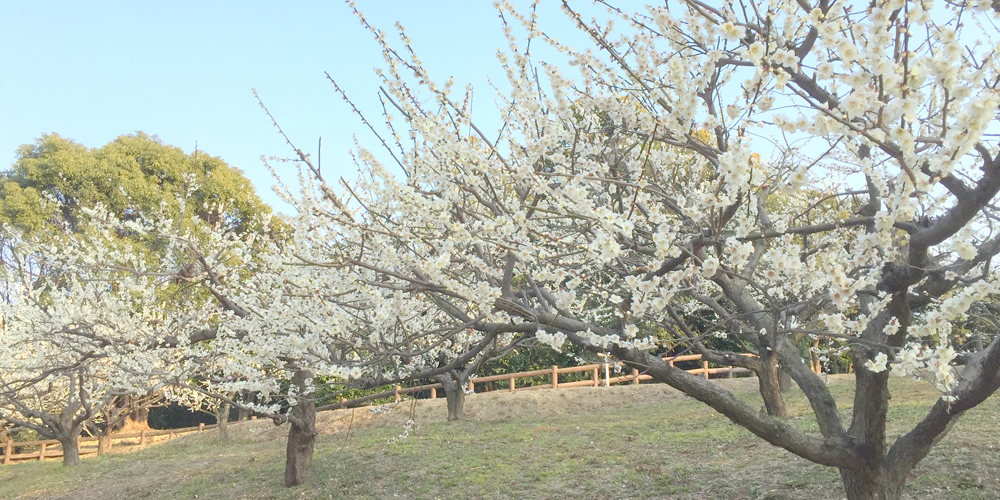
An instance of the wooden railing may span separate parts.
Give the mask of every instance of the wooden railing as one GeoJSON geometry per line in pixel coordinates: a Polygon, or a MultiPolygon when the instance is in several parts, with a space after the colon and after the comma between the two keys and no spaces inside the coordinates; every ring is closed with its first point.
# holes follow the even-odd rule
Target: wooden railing
{"type": "MultiPolygon", "coordinates": [[[[22,442],[16,442],[9,438],[3,443],[3,453],[0,464],[8,464],[20,461],[34,460],[39,461],[55,458],[61,458],[63,454],[61,443],[57,440],[41,440],[22,442]],[[38,451],[14,453],[15,448],[37,447],[38,451]]],[[[166,440],[173,439],[182,435],[217,428],[215,424],[210,425],[200,424],[199,426],[173,429],[153,430],[144,430],[138,433],[120,434],[115,434],[108,436],[107,450],[112,449],[117,441],[119,450],[123,447],[142,447],[156,438],[167,436],[166,440]]],[[[99,437],[80,437],[78,442],[80,457],[98,455],[99,437]]],[[[160,442],[164,439],[156,439],[160,442]]]]}
{"type": "MultiPolygon", "coordinates": [[[[486,390],[486,383],[509,380],[509,392],[550,388],[561,388],[586,386],[595,387],[608,386],[612,384],[631,383],[636,384],[653,378],[634,369],[631,374],[613,377],[609,376],[613,366],[624,367],[624,363],[603,363],[561,368],[557,366],[546,369],[474,378],[469,380],[469,392],[475,392],[478,384],[486,390]],[[517,379],[549,375],[551,383],[522,387],[517,387],[517,379]],[[580,372],[592,372],[590,379],[559,383],[559,375],[580,372]]],[[[379,399],[392,398],[398,403],[404,395],[430,391],[430,398],[437,398],[437,390],[442,388],[442,384],[437,383],[404,388],[398,385],[392,390],[327,405],[318,407],[317,410],[327,410],[339,408],[349,408],[367,405],[379,399]]],[[[694,354],[662,358],[672,366],[676,363],[688,361],[701,361],[701,368],[686,370],[690,374],[703,375],[707,380],[712,375],[722,375],[731,378],[734,374],[751,372],[745,368],[723,367],[710,367],[708,361],[702,360],[702,354],[694,354]]]]}
{"type": "MultiPolygon", "coordinates": [[[[634,369],[630,374],[611,377],[612,367],[625,367],[623,363],[599,363],[580,366],[563,368],[556,366],[546,369],[474,378],[469,381],[469,392],[475,392],[478,385],[486,393],[489,382],[508,381],[506,390],[510,392],[551,388],[584,387],[605,387],[615,384],[631,383],[636,384],[653,378],[634,369]],[[517,379],[550,376],[551,383],[517,387],[517,379]],[[590,378],[569,382],[559,382],[559,374],[590,372],[590,378]]],[[[15,442],[9,438],[4,444],[3,455],[0,464],[9,464],[17,461],[40,460],[63,457],[61,445],[58,440],[44,440],[24,442],[15,442]],[[38,445],[39,451],[13,453],[14,448],[34,447],[38,445]]],[[[430,390],[430,398],[437,398],[437,390],[443,388],[440,383],[403,388],[398,385],[392,390],[318,407],[317,411],[363,406],[379,399],[392,398],[399,402],[404,395],[430,390]]],[[[157,430],[145,430],[139,433],[117,434],[107,437],[112,441],[108,444],[109,450],[117,440],[120,448],[144,446],[153,437],[167,436],[172,439],[181,435],[215,428],[218,426],[201,424],[197,427],[157,430]]],[[[750,372],[744,368],[722,367],[710,367],[700,354],[662,358],[672,366],[680,362],[701,361],[701,368],[686,370],[690,374],[703,375],[707,380],[712,375],[731,377],[735,374],[750,372]]],[[[81,456],[98,455],[98,437],[85,437],[78,440],[81,456]]]]}

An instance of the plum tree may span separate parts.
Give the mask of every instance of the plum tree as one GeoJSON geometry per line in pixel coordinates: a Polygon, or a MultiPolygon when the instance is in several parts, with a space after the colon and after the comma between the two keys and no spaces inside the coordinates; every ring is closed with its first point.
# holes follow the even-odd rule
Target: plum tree
{"type": "Polygon", "coordinates": [[[848,499],[899,498],[911,470],[962,412],[982,402],[1000,387],[1000,341],[996,336],[965,356],[963,369],[954,367],[956,339],[950,323],[997,291],[992,259],[1000,249],[994,225],[1000,170],[996,133],[1000,78],[990,20],[997,15],[991,2],[776,0],[768,3],[691,0],[632,13],[607,2],[595,2],[603,13],[589,20],[563,1],[564,12],[594,43],[587,47],[568,46],[540,27],[534,12],[520,13],[505,1],[497,2],[510,48],[499,55],[510,90],[498,96],[503,125],[493,137],[472,121],[469,93],[454,98],[453,79],[440,84],[423,64],[400,26],[398,47],[356,11],[384,51],[382,98],[386,104],[386,158],[362,148],[357,153],[362,175],[355,183],[342,182],[343,198],[314,170],[315,189],[326,202],[315,210],[339,239],[324,264],[376,275],[367,282],[387,295],[403,293],[414,311],[432,305],[453,324],[480,331],[517,331],[558,346],[567,341],[593,351],[605,351],[702,401],[775,446],[840,471],[848,499]],[[666,331],[715,363],[747,367],[760,374],[765,415],[718,386],[674,368],[649,352],[665,341],[650,331],[666,331]],[[891,443],[886,436],[889,366],[897,373],[926,377],[943,395],[916,427],[891,443]],[[821,338],[849,351],[855,369],[856,395],[849,423],[795,341],[803,336],[821,338]],[[809,400],[820,432],[806,433],[785,422],[777,377],[779,367],[787,370],[809,400]],[[703,340],[711,335],[737,338],[739,351],[710,349],[703,340]],[[710,325],[692,328],[688,313],[708,308],[714,314],[710,325]],[[542,61],[534,44],[546,44],[557,55],[542,61]]]}

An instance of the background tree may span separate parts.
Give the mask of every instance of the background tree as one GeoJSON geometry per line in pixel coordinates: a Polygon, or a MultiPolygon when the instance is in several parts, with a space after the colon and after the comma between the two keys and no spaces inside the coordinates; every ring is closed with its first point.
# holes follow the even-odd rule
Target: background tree
{"type": "MultiPolygon", "coordinates": [[[[220,159],[198,151],[187,155],[179,148],[163,144],[157,137],[138,132],[132,135],[123,135],[99,148],[90,149],[55,134],[42,135],[34,144],[21,146],[11,169],[0,175],[0,221],[23,231],[45,237],[52,243],[66,236],[77,237],[93,230],[90,218],[83,209],[99,205],[123,221],[155,216],[174,220],[183,226],[185,218],[196,217],[211,225],[219,224],[240,234],[252,230],[250,221],[256,221],[270,215],[271,209],[258,198],[250,182],[241,171],[230,166],[220,159]]],[[[122,245],[130,245],[135,251],[149,255],[162,251],[130,230],[121,230],[122,245]]],[[[136,407],[118,426],[145,426],[148,412],[125,395],[116,404],[136,407]]],[[[190,263],[174,262],[180,270],[190,263]]]]}
{"type": "Polygon", "coordinates": [[[48,223],[65,232],[86,231],[86,218],[78,209],[101,204],[116,217],[126,220],[139,214],[164,213],[167,217],[179,219],[196,215],[209,224],[223,222],[238,232],[247,231],[247,222],[271,213],[271,209],[258,198],[252,184],[241,171],[228,165],[222,160],[199,151],[187,155],[179,148],[163,144],[157,137],[138,132],[132,135],[124,135],[99,148],[90,149],[55,134],[44,135],[33,144],[20,147],[14,164],[0,179],[0,216],[3,221],[25,229],[40,230],[48,223]]]}
{"type": "MultiPolygon", "coordinates": [[[[169,380],[163,377],[164,363],[176,356],[163,341],[191,328],[206,328],[214,311],[188,307],[181,312],[162,301],[162,291],[172,284],[164,279],[114,271],[100,276],[92,267],[93,262],[102,262],[105,252],[118,253],[121,249],[86,245],[60,247],[38,237],[17,235],[11,239],[18,242],[15,252],[8,256],[8,277],[20,277],[19,281],[7,284],[12,293],[9,301],[0,305],[4,324],[0,331],[0,418],[15,425],[34,430],[42,437],[61,441],[65,466],[79,464],[78,439],[85,425],[102,416],[108,429],[130,412],[132,407],[112,411],[123,397],[144,396],[162,389],[169,380]]],[[[135,253],[122,260],[136,259],[135,253]]]]}

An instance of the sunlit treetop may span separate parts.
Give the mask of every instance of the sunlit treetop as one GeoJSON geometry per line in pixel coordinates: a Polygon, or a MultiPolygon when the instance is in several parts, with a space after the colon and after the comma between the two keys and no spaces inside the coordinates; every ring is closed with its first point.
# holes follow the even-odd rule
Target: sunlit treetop
{"type": "Polygon", "coordinates": [[[219,224],[239,232],[247,231],[257,221],[268,218],[272,210],[256,195],[252,184],[239,169],[231,167],[222,160],[199,151],[187,155],[179,148],[163,144],[157,137],[139,133],[124,135],[99,148],[91,149],[55,134],[44,135],[34,143],[21,146],[12,168],[0,177],[0,221],[32,230],[40,230],[51,224],[69,232],[81,231],[81,207],[93,207],[100,203],[122,220],[140,214],[162,213],[165,217],[179,219],[196,215],[209,224],[219,224]]]}

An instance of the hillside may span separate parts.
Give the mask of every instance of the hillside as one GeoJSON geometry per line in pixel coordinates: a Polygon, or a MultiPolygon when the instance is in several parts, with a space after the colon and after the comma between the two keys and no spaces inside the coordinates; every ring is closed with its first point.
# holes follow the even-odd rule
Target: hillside
{"type": "MultiPolygon", "coordinates": [[[[805,462],[756,438],[700,404],[663,385],[483,393],[467,398],[468,421],[445,423],[444,399],[404,402],[385,414],[362,409],[321,412],[320,429],[311,483],[291,490],[281,486],[285,429],[262,420],[231,425],[232,444],[220,448],[215,432],[193,435],[142,450],[85,460],[82,466],[66,470],[57,462],[29,463],[0,467],[0,499],[151,499],[450,498],[725,499],[840,499],[842,491],[837,471],[805,462]],[[407,438],[390,443],[401,431],[412,410],[417,426],[407,438]]],[[[915,472],[906,491],[912,498],[993,499],[1000,497],[1000,400],[996,396],[965,415],[915,472]]],[[[895,378],[890,419],[899,426],[889,429],[893,434],[916,422],[938,393],[929,385],[895,378]]],[[[793,392],[788,397],[794,421],[803,428],[815,428],[802,393],[793,392]]],[[[853,389],[849,378],[833,377],[830,384],[847,416],[853,389]]],[[[722,380],[749,401],[757,401],[752,379],[722,380]]]]}

